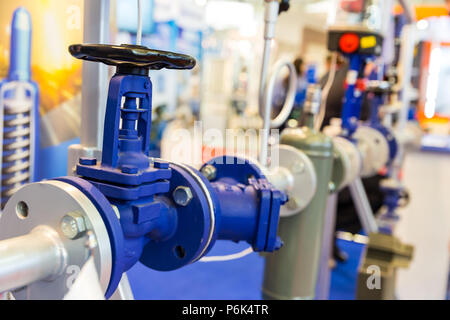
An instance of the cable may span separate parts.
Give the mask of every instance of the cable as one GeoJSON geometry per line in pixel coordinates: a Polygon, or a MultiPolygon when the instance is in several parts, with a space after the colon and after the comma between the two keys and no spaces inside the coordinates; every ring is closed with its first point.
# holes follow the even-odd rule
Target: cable
{"type": "Polygon", "coordinates": [[[199,260],[201,262],[212,262],[227,261],[236,260],[240,258],[242,258],[254,252],[252,248],[253,247],[250,247],[238,253],[222,256],[210,256],[204,257],[199,260]]]}
{"type": "Polygon", "coordinates": [[[329,93],[334,82],[337,66],[337,56],[338,56],[337,52],[333,52],[332,55],[332,59],[330,67],[330,70],[327,82],[323,89],[320,109],[318,117],[316,118],[315,127],[316,130],[320,130],[324,120],[326,111],[326,106],[328,99],[329,93]]]}
{"type": "Polygon", "coordinates": [[[137,0],[138,11],[137,30],[136,41],[136,45],[141,45],[142,41],[142,0],[137,0]]]}

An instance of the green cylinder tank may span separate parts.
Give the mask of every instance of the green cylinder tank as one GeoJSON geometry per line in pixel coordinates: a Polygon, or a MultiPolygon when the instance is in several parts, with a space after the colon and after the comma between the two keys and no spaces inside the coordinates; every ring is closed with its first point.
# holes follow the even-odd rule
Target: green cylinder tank
{"type": "Polygon", "coordinates": [[[306,153],[313,163],[317,177],[317,190],[309,205],[302,211],[292,216],[280,218],[279,229],[279,234],[285,245],[278,251],[266,257],[263,288],[263,298],[270,299],[292,300],[297,299],[311,299],[315,298],[315,292],[318,274],[323,235],[323,230],[327,200],[330,190],[332,175],[334,156],[333,142],[331,138],[313,129],[313,115],[309,114],[305,116],[304,128],[288,129],[283,132],[280,144],[289,145],[301,150],[306,153]]]}

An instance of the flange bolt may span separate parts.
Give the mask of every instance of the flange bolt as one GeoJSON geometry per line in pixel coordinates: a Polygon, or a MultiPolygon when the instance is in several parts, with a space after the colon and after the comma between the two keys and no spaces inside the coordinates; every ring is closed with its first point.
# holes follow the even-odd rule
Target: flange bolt
{"type": "Polygon", "coordinates": [[[174,190],[172,195],[174,200],[177,205],[182,206],[187,206],[193,198],[193,196],[190,188],[185,186],[179,186],[174,190]]]}
{"type": "Polygon", "coordinates": [[[121,168],[121,172],[127,174],[137,174],[139,170],[137,167],[128,165],[123,165],[121,168]]]}
{"type": "Polygon", "coordinates": [[[201,169],[201,173],[210,181],[215,179],[216,178],[217,170],[213,165],[206,165],[201,169]]]}
{"type": "Polygon", "coordinates": [[[84,165],[93,166],[97,164],[97,159],[95,158],[89,158],[83,157],[79,159],[79,164],[84,165]]]}
{"type": "Polygon", "coordinates": [[[282,248],[284,244],[282,240],[281,241],[280,237],[277,237],[274,248],[275,251],[280,249],[282,248]]]}
{"type": "Polygon", "coordinates": [[[74,239],[78,238],[83,235],[86,231],[86,225],[83,216],[80,214],[75,212],[71,212],[64,216],[61,220],[60,226],[63,233],[66,237],[70,239],[74,239]]]}

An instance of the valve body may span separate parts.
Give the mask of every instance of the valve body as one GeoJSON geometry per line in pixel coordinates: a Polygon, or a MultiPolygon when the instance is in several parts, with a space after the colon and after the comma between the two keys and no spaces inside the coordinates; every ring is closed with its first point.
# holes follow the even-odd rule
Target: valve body
{"type": "MultiPolygon", "coordinates": [[[[314,299],[319,266],[327,199],[330,191],[330,183],[332,174],[334,157],[333,152],[333,142],[330,138],[306,126],[300,129],[286,129],[281,138],[281,144],[289,145],[303,151],[309,157],[313,164],[317,175],[317,185],[316,192],[309,205],[303,210],[297,214],[289,217],[280,218],[279,234],[285,244],[278,252],[266,257],[266,263],[264,272],[263,295],[264,299],[278,299],[285,300],[314,299]]],[[[309,121],[311,128],[314,121],[309,121]]]]}

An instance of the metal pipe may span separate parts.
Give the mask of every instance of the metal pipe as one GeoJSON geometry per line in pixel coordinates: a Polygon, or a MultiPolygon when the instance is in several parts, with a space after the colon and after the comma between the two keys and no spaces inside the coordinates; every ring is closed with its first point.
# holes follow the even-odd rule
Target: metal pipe
{"type": "Polygon", "coordinates": [[[297,85],[297,76],[295,68],[289,61],[281,61],[277,63],[271,77],[268,82],[268,71],[270,62],[271,44],[275,34],[275,27],[279,12],[279,2],[276,0],[265,0],[265,12],[264,49],[261,72],[259,92],[259,111],[264,123],[260,139],[260,146],[259,161],[263,166],[267,166],[268,150],[268,142],[271,128],[278,128],[286,121],[290,114],[294,105],[297,85]],[[279,114],[275,119],[271,120],[272,101],[273,93],[277,78],[279,74],[284,66],[287,66],[289,70],[289,86],[283,107],[279,114]]]}
{"type": "Polygon", "coordinates": [[[277,21],[279,9],[279,2],[276,0],[265,0],[265,13],[264,20],[265,24],[264,35],[264,49],[263,56],[260,79],[259,94],[259,110],[261,115],[263,115],[264,101],[264,95],[266,84],[270,61],[271,47],[272,40],[274,39],[275,33],[275,26],[277,21]]]}
{"type": "Polygon", "coordinates": [[[66,265],[67,253],[61,241],[57,232],[51,228],[46,226],[39,226],[26,235],[0,241],[0,292],[8,291],[19,288],[40,280],[49,279],[60,274],[66,265]]]}
{"type": "Polygon", "coordinates": [[[137,22],[137,30],[136,41],[136,45],[141,45],[142,39],[142,0],[137,0],[138,13],[137,22]]]}
{"type": "MultiPolygon", "coordinates": [[[[88,62],[83,62],[82,75],[82,102],[81,119],[80,144],[86,148],[88,147],[102,149],[103,131],[103,125],[108,87],[108,67],[103,64],[88,62]]],[[[109,35],[110,21],[109,17],[110,9],[110,0],[102,0],[100,1],[86,1],[84,7],[84,33],[83,37],[85,43],[109,43],[109,35]]]]}
{"type": "Polygon", "coordinates": [[[259,161],[263,166],[267,166],[268,143],[270,127],[270,108],[267,111],[267,104],[265,104],[265,94],[267,78],[270,63],[271,45],[275,32],[275,26],[278,16],[279,5],[278,1],[270,0],[265,0],[265,15],[264,19],[265,23],[264,38],[264,50],[261,70],[259,92],[259,112],[264,121],[263,130],[260,139],[260,148],[259,161]],[[269,120],[266,120],[268,116],[269,120]]]}
{"type": "MultiPolygon", "coordinates": [[[[99,63],[87,62],[83,62],[82,73],[81,116],[80,141],[80,145],[70,145],[68,152],[68,175],[74,175],[74,169],[80,157],[101,158],[101,153],[103,137],[103,131],[107,97],[109,76],[108,66],[99,63]]],[[[84,43],[109,43],[110,16],[110,0],[100,0],[96,1],[84,1],[84,7],[83,30],[84,43]]]]}
{"type": "Polygon", "coordinates": [[[358,216],[362,226],[367,235],[378,232],[378,226],[376,221],[371,207],[361,179],[362,178],[358,178],[349,184],[349,188],[353,201],[355,205],[358,216]]]}
{"type": "Polygon", "coordinates": [[[260,116],[264,116],[265,111],[264,109],[265,89],[267,80],[268,72],[270,61],[271,48],[272,38],[268,39],[265,38],[264,43],[264,47],[262,64],[260,77],[259,92],[259,106],[260,116]]]}

